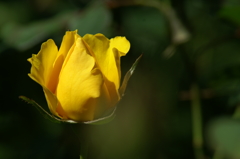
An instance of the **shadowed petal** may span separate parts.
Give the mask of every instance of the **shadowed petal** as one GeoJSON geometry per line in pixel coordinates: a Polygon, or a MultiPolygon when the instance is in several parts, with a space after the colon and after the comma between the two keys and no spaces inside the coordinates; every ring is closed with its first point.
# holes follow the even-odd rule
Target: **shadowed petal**
{"type": "MultiPolygon", "coordinates": [[[[34,76],[31,75],[33,74],[28,74],[30,78],[37,82],[38,83],[43,87],[43,89],[46,99],[49,108],[52,113],[53,114],[60,117],[60,115],[56,112],[58,103],[57,97],[53,94],[50,90],[40,83],[39,82],[34,76]]],[[[66,115],[63,113],[61,113],[61,117],[63,117],[66,115]]]]}

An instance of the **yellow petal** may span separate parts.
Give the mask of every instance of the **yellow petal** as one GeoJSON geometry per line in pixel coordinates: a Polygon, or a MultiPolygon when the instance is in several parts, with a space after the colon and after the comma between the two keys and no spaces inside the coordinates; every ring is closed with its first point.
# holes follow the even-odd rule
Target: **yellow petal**
{"type": "Polygon", "coordinates": [[[63,38],[59,51],[58,56],[62,55],[63,57],[64,60],[66,56],[67,56],[68,52],[74,44],[76,40],[76,39],[80,37],[77,33],[77,30],[73,31],[67,31],[63,38]]]}
{"type": "Polygon", "coordinates": [[[128,52],[130,48],[130,44],[128,40],[124,37],[116,37],[110,40],[105,37],[104,35],[100,34],[92,35],[88,34],[83,37],[83,38],[89,47],[88,49],[92,51],[90,52],[94,55],[99,66],[104,75],[109,81],[114,83],[117,89],[119,88],[120,78],[120,71],[119,73],[120,63],[117,61],[120,61],[120,56],[124,55],[128,52]]]}
{"type": "MultiPolygon", "coordinates": [[[[125,37],[121,37],[120,36],[110,39],[110,46],[109,51],[113,51],[116,62],[117,69],[119,74],[119,80],[121,80],[121,71],[120,58],[121,56],[125,56],[129,50],[130,48],[130,43],[125,37]]],[[[117,89],[119,89],[120,83],[120,81],[117,86],[117,89]]]]}
{"type": "Polygon", "coordinates": [[[88,34],[83,37],[88,49],[95,58],[97,63],[105,78],[105,82],[112,100],[115,105],[119,98],[118,90],[119,88],[121,75],[120,64],[120,57],[124,55],[128,52],[130,48],[130,44],[128,40],[124,37],[116,37],[110,40],[103,35],[101,34],[92,35],[88,34]]]}
{"type": "Polygon", "coordinates": [[[94,119],[97,119],[103,117],[103,114],[107,112],[106,111],[114,105],[117,103],[113,103],[113,100],[112,100],[107,88],[106,84],[104,83],[101,90],[101,95],[98,99],[97,97],[96,103],[96,107],[94,117],[94,119]]]}
{"type": "Polygon", "coordinates": [[[64,118],[65,117],[66,119],[66,116],[62,111],[61,114],[57,113],[57,109],[58,101],[55,95],[47,88],[43,85],[39,83],[40,82],[31,75],[33,74],[28,74],[30,78],[37,82],[38,83],[43,87],[43,89],[46,99],[49,109],[52,113],[53,114],[62,118],[64,118]]]}
{"type": "Polygon", "coordinates": [[[60,73],[63,63],[66,57],[69,52],[75,45],[76,38],[80,36],[77,34],[77,30],[74,31],[67,31],[63,38],[59,51],[55,60],[53,64],[53,69],[51,73],[51,75],[48,82],[47,87],[54,93],[55,93],[58,82],[59,73],[60,73]]]}
{"type": "Polygon", "coordinates": [[[95,102],[95,98],[99,97],[103,81],[102,75],[99,69],[95,68],[95,61],[93,57],[89,54],[88,54],[86,49],[83,43],[81,38],[77,38],[76,45],[73,51],[68,53],[63,65],[61,72],[59,76],[59,81],[56,94],[64,111],[65,111],[69,119],[78,121],[82,121],[93,120],[94,116],[95,102]]]}
{"type": "Polygon", "coordinates": [[[59,116],[59,115],[56,110],[57,109],[58,101],[56,97],[50,90],[45,87],[43,87],[43,89],[45,96],[49,109],[52,113],[53,114],[57,116],[59,116]]]}
{"type": "MultiPolygon", "coordinates": [[[[42,85],[47,86],[50,79],[50,76],[53,68],[53,64],[57,55],[58,51],[57,47],[54,42],[54,41],[50,39],[46,42],[42,44],[41,49],[36,56],[34,53],[32,56],[33,57],[27,60],[32,64],[31,71],[31,75],[38,83],[42,85]]],[[[50,88],[49,88],[50,90],[52,89],[50,88]]]]}
{"type": "Polygon", "coordinates": [[[124,37],[117,36],[117,37],[110,39],[110,48],[113,49],[111,48],[116,48],[119,52],[120,56],[125,56],[129,50],[130,48],[130,44],[128,40],[124,37]]]}

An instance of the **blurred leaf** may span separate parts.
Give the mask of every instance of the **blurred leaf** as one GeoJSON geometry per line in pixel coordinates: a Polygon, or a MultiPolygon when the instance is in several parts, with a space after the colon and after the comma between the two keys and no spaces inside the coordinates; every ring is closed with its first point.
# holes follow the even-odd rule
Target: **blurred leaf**
{"type": "Polygon", "coordinates": [[[228,74],[229,70],[231,70],[239,66],[240,62],[240,56],[239,51],[240,53],[239,42],[237,41],[227,41],[226,43],[217,45],[218,46],[212,46],[204,52],[203,51],[201,55],[198,59],[197,64],[199,73],[203,76],[213,77],[215,75],[226,73],[227,76],[230,77],[228,74]]]}
{"type": "Polygon", "coordinates": [[[15,22],[9,22],[4,25],[0,31],[0,36],[6,44],[19,50],[24,51],[28,49],[41,42],[46,41],[48,37],[54,33],[58,32],[61,30],[74,30],[78,29],[78,33],[81,35],[88,33],[92,33],[92,34],[101,32],[102,33],[107,32],[105,33],[110,33],[111,15],[108,9],[101,3],[95,3],[85,10],[80,12],[76,11],[63,11],[58,14],[54,17],[45,20],[37,21],[31,23],[27,25],[21,25],[15,22]]]}
{"type": "Polygon", "coordinates": [[[9,22],[17,22],[24,21],[29,18],[30,14],[29,13],[30,10],[25,4],[20,1],[18,1],[9,3],[0,2],[0,16],[1,14],[0,23],[0,28],[5,24],[9,22]]]}
{"type": "Polygon", "coordinates": [[[167,25],[166,20],[162,13],[158,10],[152,7],[134,6],[136,7],[124,7],[117,10],[116,13],[118,16],[120,24],[121,30],[122,31],[123,31],[125,35],[131,42],[132,47],[136,49],[136,52],[140,52],[145,54],[146,55],[152,55],[155,53],[161,53],[161,50],[164,50],[167,45],[168,45],[169,41],[167,25]]]}
{"type": "Polygon", "coordinates": [[[228,20],[229,20],[234,23],[238,25],[240,25],[240,16],[239,18],[240,12],[240,5],[239,1],[231,0],[227,0],[223,5],[223,7],[221,9],[219,13],[220,17],[222,17],[228,20]]]}
{"type": "Polygon", "coordinates": [[[240,25],[240,15],[239,17],[240,13],[240,6],[224,6],[221,10],[219,14],[220,14],[220,16],[225,18],[237,24],[238,25],[240,25]]]}
{"type": "Polygon", "coordinates": [[[210,141],[211,146],[216,149],[221,149],[222,153],[223,153],[229,157],[235,157],[239,158],[240,156],[240,132],[240,121],[228,118],[221,118],[212,122],[209,126],[208,132],[208,136],[210,141]]]}
{"type": "Polygon", "coordinates": [[[3,28],[1,31],[4,42],[17,49],[21,51],[27,50],[36,44],[40,42],[44,39],[46,38],[49,33],[49,27],[52,27],[52,25],[48,23],[44,23],[38,22],[39,23],[31,24],[28,26],[20,26],[17,24],[9,23],[3,27],[3,28]]]}
{"type": "MultiPolygon", "coordinates": [[[[186,43],[188,44],[184,45],[190,57],[194,59],[199,58],[199,54],[208,54],[209,50],[213,50],[217,47],[215,46],[220,46],[224,44],[230,40],[225,37],[228,37],[231,33],[231,36],[233,32],[232,28],[227,25],[227,23],[223,23],[219,17],[217,11],[213,11],[212,7],[218,6],[213,1],[206,3],[206,1],[189,1],[185,6],[187,17],[188,28],[191,28],[191,40],[186,43]]],[[[200,63],[203,65],[206,63],[200,63]]],[[[209,58],[212,59],[211,55],[209,58]]],[[[207,63],[210,61],[206,61],[207,63]]],[[[219,55],[221,54],[220,52],[219,55]]]]}
{"type": "Polygon", "coordinates": [[[239,102],[240,104],[240,80],[239,78],[231,79],[221,79],[221,77],[218,78],[220,79],[211,80],[210,82],[210,86],[214,89],[217,94],[218,95],[228,97],[228,105],[231,106],[236,106],[239,102]]]}
{"type": "Polygon", "coordinates": [[[237,105],[234,113],[233,116],[234,119],[240,119],[240,106],[238,102],[238,105],[237,105]]]}
{"type": "Polygon", "coordinates": [[[214,89],[215,93],[218,95],[228,97],[228,104],[232,106],[235,105],[240,102],[240,53],[239,55],[240,50],[239,46],[238,41],[228,41],[228,42],[221,45],[211,47],[203,53],[201,55],[198,59],[197,62],[199,77],[209,86],[214,89]]]}
{"type": "Polygon", "coordinates": [[[93,34],[100,33],[108,34],[110,30],[110,26],[112,21],[111,13],[101,1],[96,1],[98,2],[94,3],[83,11],[76,14],[72,17],[70,19],[68,24],[71,31],[72,30],[78,29],[78,33],[81,35],[83,35],[87,33],[93,34]]]}
{"type": "Polygon", "coordinates": [[[44,41],[48,40],[46,38],[50,36],[50,35],[63,29],[68,18],[72,16],[74,12],[64,12],[50,19],[46,20],[39,21],[33,22],[26,26],[11,22],[8,23],[4,25],[0,31],[0,35],[4,42],[10,46],[15,48],[21,51],[24,51],[43,41],[44,41]]]}
{"type": "Polygon", "coordinates": [[[231,106],[236,106],[236,104],[240,103],[240,90],[238,90],[238,93],[233,95],[229,97],[228,104],[231,106]]]}
{"type": "Polygon", "coordinates": [[[139,4],[141,4],[145,6],[148,6],[156,8],[160,11],[159,12],[163,13],[168,22],[169,27],[171,34],[171,39],[172,43],[167,47],[163,53],[164,56],[168,58],[172,56],[175,52],[175,47],[177,47],[177,45],[182,44],[186,42],[190,39],[190,33],[181,21],[175,11],[173,7],[171,7],[167,1],[167,3],[163,1],[152,0],[148,1],[150,0],[146,1],[139,1],[139,4]]]}

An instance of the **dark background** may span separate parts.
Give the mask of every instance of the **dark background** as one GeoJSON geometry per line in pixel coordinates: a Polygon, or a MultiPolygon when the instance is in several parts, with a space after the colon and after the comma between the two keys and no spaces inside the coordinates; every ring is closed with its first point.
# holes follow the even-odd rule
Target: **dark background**
{"type": "Polygon", "coordinates": [[[190,91],[192,84],[198,85],[201,101],[201,111],[202,123],[203,147],[204,158],[213,158],[216,154],[216,149],[221,148],[220,156],[232,159],[240,159],[240,123],[239,119],[240,81],[240,1],[236,0],[146,0],[138,1],[124,0],[13,0],[0,0],[0,159],[7,159],[72,159],[79,158],[81,143],[87,141],[89,148],[89,159],[177,159],[200,158],[194,152],[192,129],[194,128],[192,111],[194,99],[190,91]],[[122,57],[122,70],[123,76],[139,55],[143,56],[130,81],[124,97],[118,106],[115,120],[105,125],[95,126],[59,124],[46,119],[32,106],[19,99],[20,94],[31,98],[48,110],[46,102],[41,87],[27,76],[31,66],[26,60],[33,54],[37,54],[42,43],[51,37],[59,46],[65,31],[76,29],[81,36],[87,33],[103,33],[109,38],[116,36],[125,36],[131,42],[131,49],[126,57],[122,57]]]}

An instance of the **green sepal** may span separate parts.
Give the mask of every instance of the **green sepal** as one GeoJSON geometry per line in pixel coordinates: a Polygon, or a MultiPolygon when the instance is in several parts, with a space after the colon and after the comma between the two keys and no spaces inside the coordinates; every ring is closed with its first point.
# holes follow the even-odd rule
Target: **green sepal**
{"type": "Polygon", "coordinates": [[[29,104],[33,105],[36,109],[37,107],[37,111],[38,109],[40,113],[46,118],[54,122],[60,123],[62,122],[66,123],[70,123],[74,124],[78,122],[71,120],[65,120],[58,118],[55,116],[46,111],[45,109],[33,100],[28,98],[24,96],[19,96],[19,98],[23,100],[29,104]]]}
{"type": "Polygon", "coordinates": [[[19,96],[19,98],[23,100],[29,104],[33,105],[34,107],[38,109],[41,114],[46,118],[54,122],[61,123],[79,124],[84,124],[99,125],[104,124],[109,122],[115,118],[115,114],[116,106],[114,109],[111,113],[111,114],[105,117],[97,119],[92,121],[82,122],[77,122],[73,120],[69,120],[61,119],[51,114],[47,111],[41,106],[33,100],[28,98],[24,96],[19,96]]]}
{"type": "Polygon", "coordinates": [[[110,115],[100,118],[99,118],[95,120],[84,122],[83,121],[84,124],[99,125],[105,124],[111,121],[115,118],[116,114],[115,113],[117,107],[115,107],[111,113],[110,115]]]}
{"type": "Polygon", "coordinates": [[[128,82],[130,78],[134,72],[137,66],[137,65],[139,62],[142,56],[142,53],[136,60],[132,66],[129,70],[124,77],[122,84],[119,90],[119,93],[121,97],[124,96],[124,93],[126,89],[128,82]]]}

